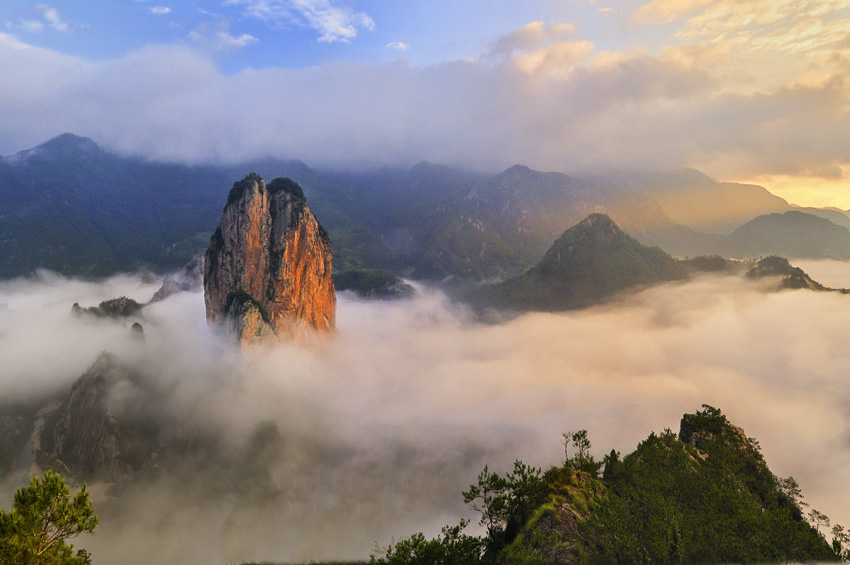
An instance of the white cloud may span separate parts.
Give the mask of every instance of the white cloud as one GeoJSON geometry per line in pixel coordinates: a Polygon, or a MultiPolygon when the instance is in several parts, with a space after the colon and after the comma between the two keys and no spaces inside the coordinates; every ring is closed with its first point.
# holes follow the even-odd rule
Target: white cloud
{"type": "MultiPolygon", "coordinates": [[[[303,69],[260,69],[228,75],[216,71],[214,60],[188,48],[170,47],[144,50],[113,61],[92,63],[29,47],[7,35],[0,39],[0,72],[13,80],[0,81],[0,153],[8,154],[32,146],[66,130],[92,137],[108,148],[151,158],[192,162],[231,162],[268,156],[302,159],[314,166],[409,165],[424,160],[495,170],[520,162],[541,170],[579,171],[607,166],[650,168],[697,167],[718,178],[740,180],[759,175],[808,176],[850,174],[850,65],[825,68],[822,76],[753,86],[752,73],[738,67],[741,60],[719,45],[703,42],[687,43],[653,53],[640,48],[606,52],[579,37],[570,25],[532,23],[496,42],[487,58],[416,67],[402,61],[391,64],[330,62],[303,69]],[[172,51],[180,67],[163,62],[172,51]],[[149,77],[143,85],[136,77],[149,77]]],[[[225,22],[198,28],[191,36],[198,48],[211,51],[240,49],[257,42],[256,36],[232,33],[225,22]]],[[[790,67],[805,59],[786,58],[790,67]]]]}
{"type": "MultiPolygon", "coordinates": [[[[598,458],[613,448],[627,454],[652,431],[677,427],[681,415],[706,403],[717,407],[759,442],[773,473],[798,479],[808,503],[844,525],[850,518],[850,444],[850,392],[847,388],[850,296],[796,290],[767,296],[738,278],[711,277],[645,291],[617,305],[561,314],[529,314],[499,325],[474,324],[441,294],[425,289],[416,299],[392,302],[362,302],[340,295],[336,334],[310,348],[286,347],[236,358],[206,327],[201,294],[179,294],[144,311],[145,345],[127,342],[128,329],[115,321],[83,322],[68,315],[74,300],[85,306],[125,293],[143,301],[155,290],[127,276],[91,284],[44,274],[37,279],[0,282],[0,320],[1,396],[6,399],[31,397],[38,392],[65,390],[103,348],[138,361],[145,377],[169,392],[161,409],[178,414],[181,422],[202,426],[238,446],[260,421],[276,422],[285,440],[285,458],[271,473],[282,491],[278,497],[225,504],[201,483],[190,488],[161,467],[156,479],[121,491],[100,514],[103,530],[92,539],[80,540],[97,558],[109,563],[216,563],[268,560],[290,562],[366,557],[375,544],[421,531],[434,536],[442,525],[473,517],[459,497],[485,464],[503,473],[516,458],[543,468],[561,462],[560,432],[586,427],[598,458]]],[[[808,264],[815,276],[827,272],[840,286],[850,286],[847,263],[808,264]]]]}
{"type": "Polygon", "coordinates": [[[19,26],[22,30],[33,33],[37,33],[43,31],[46,25],[43,22],[34,20],[20,20],[19,26]]]}
{"type": "Polygon", "coordinates": [[[166,15],[172,12],[172,10],[170,7],[162,6],[155,6],[149,9],[152,15],[166,15]]]}
{"type": "Polygon", "coordinates": [[[562,23],[545,23],[541,21],[536,21],[530,23],[498,40],[491,49],[491,55],[511,56],[516,52],[528,51],[570,39],[576,30],[572,24],[562,23]]]}
{"type": "MultiPolygon", "coordinates": [[[[39,33],[43,31],[48,27],[54,30],[65,32],[71,30],[71,23],[63,17],[57,9],[45,4],[40,4],[35,6],[35,10],[41,13],[42,20],[24,19],[20,19],[16,27],[26,32],[33,33],[39,33]]],[[[6,27],[8,28],[12,27],[11,22],[7,22],[6,27]]]]}
{"type": "Polygon", "coordinates": [[[408,50],[409,46],[406,44],[402,42],[392,42],[387,44],[386,43],[386,48],[397,50],[404,51],[408,50]]]}
{"type": "Polygon", "coordinates": [[[233,51],[241,49],[258,42],[259,39],[249,34],[242,34],[235,36],[230,34],[228,22],[222,20],[214,25],[204,24],[188,34],[188,38],[193,42],[209,50],[216,51],[233,51]]]}
{"type": "Polygon", "coordinates": [[[36,5],[37,10],[41,11],[44,19],[50,27],[58,31],[69,31],[70,25],[66,19],[61,15],[57,9],[45,4],[36,5]]]}
{"type": "Polygon", "coordinates": [[[224,4],[244,6],[245,14],[273,24],[282,25],[294,23],[308,26],[320,33],[319,42],[347,41],[357,36],[359,30],[371,31],[374,27],[374,22],[366,13],[356,12],[349,8],[335,6],[331,0],[227,0],[224,4]]]}
{"type": "Polygon", "coordinates": [[[259,41],[257,38],[248,34],[242,34],[238,36],[233,36],[226,32],[218,32],[215,36],[217,46],[222,49],[239,49],[259,41]]]}

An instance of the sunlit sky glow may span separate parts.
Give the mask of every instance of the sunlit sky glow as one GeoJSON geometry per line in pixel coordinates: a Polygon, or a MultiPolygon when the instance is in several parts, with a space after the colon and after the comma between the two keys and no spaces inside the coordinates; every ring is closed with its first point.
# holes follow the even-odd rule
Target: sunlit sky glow
{"type": "Polygon", "coordinates": [[[410,165],[425,160],[495,171],[519,162],[538,169],[578,172],[606,167],[667,169],[691,165],[718,179],[760,183],[796,204],[850,208],[850,0],[620,0],[467,0],[459,3],[445,0],[204,0],[185,2],[122,0],[98,3],[3,1],[0,11],[0,155],[26,149],[66,130],[91,137],[108,149],[157,159],[188,162],[232,161],[263,156],[299,158],[314,166],[410,165]]]}

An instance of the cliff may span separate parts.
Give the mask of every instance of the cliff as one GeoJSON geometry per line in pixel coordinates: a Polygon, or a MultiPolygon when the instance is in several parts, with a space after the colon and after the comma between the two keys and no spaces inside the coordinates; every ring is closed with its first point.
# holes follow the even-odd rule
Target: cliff
{"type": "Polygon", "coordinates": [[[166,275],[159,290],[151,298],[150,303],[159,302],[177,293],[196,290],[201,288],[203,284],[205,255],[203,251],[198,251],[189,261],[175,276],[170,275],[166,275]]]}
{"type": "Polygon", "coordinates": [[[300,186],[290,179],[277,178],[266,185],[261,177],[253,173],[233,185],[220,224],[212,237],[205,256],[204,285],[207,321],[212,324],[229,325],[243,346],[267,338],[270,332],[282,340],[306,336],[311,330],[326,331],[334,329],[336,298],[332,278],[332,258],[329,237],[310,211],[300,186]]]}
{"type": "Polygon", "coordinates": [[[69,470],[71,475],[91,480],[117,481],[130,478],[155,459],[163,444],[161,431],[167,426],[159,420],[155,395],[147,381],[139,372],[109,353],[102,353],[92,365],[73,385],[67,399],[44,426],[38,458],[43,466],[69,470]]]}

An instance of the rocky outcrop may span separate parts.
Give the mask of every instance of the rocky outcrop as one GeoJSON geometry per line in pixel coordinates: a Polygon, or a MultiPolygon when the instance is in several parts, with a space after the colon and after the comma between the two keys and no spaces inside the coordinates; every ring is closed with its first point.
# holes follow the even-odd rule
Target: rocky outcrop
{"type": "Polygon", "coordinates": [[[310,211],[300,187],[291,179],[276,178],[267,185],[258,175],[252,173],[234,185],[230,192],[220,225],[213,235],[205,256],[204,286],[207,322],[229,328],[243,345],[270,340],[270,333],[281,339],[303,337],[314,331],[327,331],[334,328],[336,300],[332,279],[331,248],[327,234],[310,211]]]}
{"type": "Polygon", "coordinates": [[[266,311],[252,296],[242,290],[228,294],[228,302],[225,307],[225,319],[228,333],[237,337],[241,346],[245,347],[252,344],[274,344],[278,338],[266,311]]]}
{"type": "Polygon", "coordinates": [[[77,302],[72,305],[72,314],[78,317],[83,316],[92,316],[98,318],[114,318],[112,319],[125,318],[138,315],[144,306],[133,299],[125,296],[103,301],[96,307],[83,308],[77,302]]]}
{"type": "Polygon", "coordinates": [[[755,280],[767,279],[777,281],[775,290],[789,290],[806,289],[819,291],[830,290],[813,279],[800,268],[792,266],[786,258],[775,256],[770,256],[759,260],[745,275],[749,278],[755,280]]]}
{"type": "Polygon", "coordinates": [[[59,413],[55,426],[44,428],[49,437],[42,437],[42,447],[47,450],[48,464],[67,469],[72,475],[84,477],[88,480],[116,481],[130,478],[153,461],[162,445],[160,423],[150,386],[139,372],[109,353],[102,353],[95,362],[73,385],[69,396],[59,413]]]}
{"type": "Polygon", "coordinates": [[[150,303],[159,302],[172,295],[182,292],[198,290],[203,287],[205,253],[201,251],[194,255],[186,265],[175,275],[166,275],[159,290],[151,298],[150,303]]]}

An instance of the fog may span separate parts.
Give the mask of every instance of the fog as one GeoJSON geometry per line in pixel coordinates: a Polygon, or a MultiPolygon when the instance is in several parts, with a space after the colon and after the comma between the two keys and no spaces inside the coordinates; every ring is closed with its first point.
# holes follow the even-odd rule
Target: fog
{"type": "MultiPolygon", "coordinates": [[[[185,465],[164,465],[133,484],[92,488],[101,524],[95,535],[75,543],[92,551],[95,563],[208,563],[366,558],[375,545],[419,531],[434,536],[442,525],[476,516],[462,504],[461,494],[485,464],[505,472],[516,458],[543,468],[563,461],[562,431],[586,428],[599,458],[613,448],[627,454],[652,431],[677,430],[681,415],[711,403],[758,441],[773,473],[798,479],[807,502],[839,523],[850,526],[850,392],[846,380],[850,370],[850,295],[801,291],[766,294],[743,279],[715,276],[650,289],[607,306],[566,314],[529,314],[498,324],[481,324],[435,289],[420,286],[413,300],[365,303],[344,293],[339,296],[337,332],[306,346],[289,345],[239,355],[207,329],[200,293],[181,293],[143,310],[144,344],[129,341],[127,324],[70,317],[72,302],[87,306],[124,293],[145,301],[156,290],[127,275],[95,285],[42,273],[37,279],[0,282],[0,345],[2,398],[34,398],[66,389],[104,349],[141,368],[163,394],[159,401],[183,428],[202,430],[216,439],[209,459],[187,453],[185,465]],[[262,421],[276,423],[281,438],[264,474],[245,448],[262,421]]],[[[804,265],[813,278],[834,286],[850,286],[850,264],[821,261],[804,265]]],[[[10,507],[12,486],[7,484],[0,507],[10,507]]]]}

